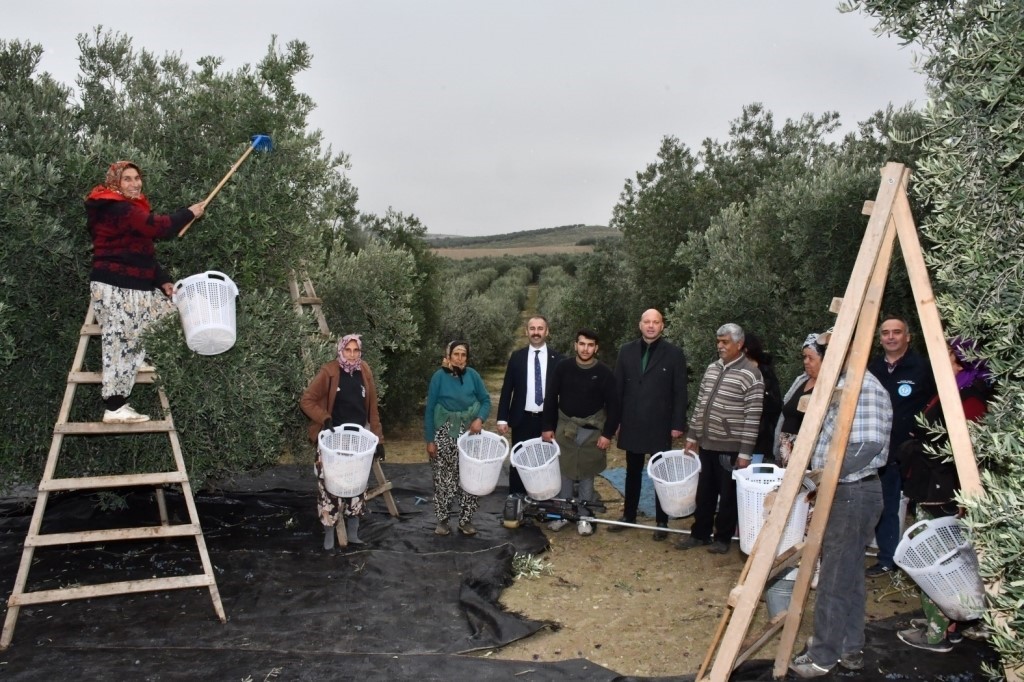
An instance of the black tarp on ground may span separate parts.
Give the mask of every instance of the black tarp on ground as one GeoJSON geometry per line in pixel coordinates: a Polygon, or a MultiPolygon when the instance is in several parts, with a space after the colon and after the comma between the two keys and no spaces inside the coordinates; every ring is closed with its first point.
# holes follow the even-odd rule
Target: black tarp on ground
{"type": "MultiPolygon", "coordinates": [[[[285,680],[404,679],[443,680],[629,680],[584,659],[555,663],[502,661],[458,654],[497,647],[527,636],[548,625],[501,611],[496,599],[509,579],[512,554],[543,552],[547,541],[537,528],[504,529],[501,524],[502,490],[485,499],[476,520],[480,533],[474,537],[435,537],[430,475],[427,465],[384,465],[404,517],[392,520],[379,497],[370,504],[374,512],[359,531],[367,546],[324,553],[320,528],[315,518],[311,467],[279,467],[260,475],[222,482],[217,492],[197,495],[197,506],[229,623],[218,623],[207,590],[180,590],[22,607],[11,648],[0,654],[0,678],[34,680],[72,674],[78,679],[170,680],[185,679],[285,680]]],[[[30,589],[201,572],[194,540],[38,549],[29,578],[30,589]]],[[[837,679],[980,680],[980,659],[991,652],[969,641],[945,656],[911,650],[894,638],[900,621],[869,626],[868,666],[862,674],[834,673],[837,679]]],[[[43,532],[157,524],[156,506],[149,490],[130,491],[127,510],[100,511],[93,495],[51,495],[43,532]]],[[[0,502],[0,587],[6,595],[12,589],[34,498],[0,502]]],[[[771,662],[751,661],[733,677],[746,680],[770,679],[771,662]]],[[[180,495],[168,494],[169,511],[178,523],[187,517],[180,495]]],[[[690,680],[691,676],[661,679],[690,680]]]]}

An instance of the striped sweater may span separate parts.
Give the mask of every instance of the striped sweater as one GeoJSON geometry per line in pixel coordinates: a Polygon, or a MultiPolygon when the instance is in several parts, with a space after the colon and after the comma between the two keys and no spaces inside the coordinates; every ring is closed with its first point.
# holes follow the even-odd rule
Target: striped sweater
{"type": "Polygon", "coordinates": [[[719,360],[709,365],[701,381],[696,408],[690,421],[691,431],[688,437],[697,441],[701,448],[725,452],[738,452],[741,458],[750,459],[758,436],[764,391],[763,380],[756,365],[743,354],[728,365],[719,360]]]}

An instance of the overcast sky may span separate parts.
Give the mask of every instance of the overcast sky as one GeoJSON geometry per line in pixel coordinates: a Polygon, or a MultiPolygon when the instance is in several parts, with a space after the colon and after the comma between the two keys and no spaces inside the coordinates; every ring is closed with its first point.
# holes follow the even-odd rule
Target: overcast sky
{"type": "Polygon", "coordinates": [[[71,86],[77,74],[77,35],[101,25],[131,36],[135,47],[157,53],[178,52],[191,64],[204,55],[220,56],[229,70],[261,60],[274,33],[282,44],[295,38],[309,44],[315,60],[297,84],[318,103],[310,124],[323,130],[334,150],[349,153],[361,211],[381,214],[389,207],[419,217],[432,233],[468,235],[492,234],[577,223],[607,224],[625,180],[654,160],[662,137],[671,134],[695,149],[705,137],[723,139],[744,104],[762,101],[780,122],[807,112],[839,111],[846,130],[887,104],[924,103],[924,79],[913,70],[913,52],[890,37],[875,37],[869,17],[837,12],[834,0],[768,0],[710,3],[687,0],[353,0],[114,2],[106,0],[40,0],[5,3],[0,38],[26,40],[44,46],[42,68],[71,86]]]}

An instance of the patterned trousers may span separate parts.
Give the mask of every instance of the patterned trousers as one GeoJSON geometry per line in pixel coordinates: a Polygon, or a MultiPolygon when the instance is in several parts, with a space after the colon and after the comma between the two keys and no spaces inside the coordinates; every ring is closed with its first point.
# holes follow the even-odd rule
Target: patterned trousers
{"type": "Polygon", "coordinates": [[[176,310],[173,304],[162,293],[155,290],[146,291],[122,288],[94,281],[90,282],[91,300],[101,331],[102,376],[101,397],[107,399],[116,396],[129,397],[133,389],[137,371],[143,364],[145,353],[142,343],[142,336],[150,324],[176,310]]]}
{"type": "Polygon", "coordinates": [[[447,523],[453,500],[458,497],[460,506],[459,525],[469,523],[479,506],[479,498],[466,492],[461,488],[459,480],[459,458],[457,444],[458,434],[452,436],[450,423],[445,422],[437,431],[435,435],[437,454],[431,461],[435,489],[434,500],[435,512],[439,523],[447,523]]]}

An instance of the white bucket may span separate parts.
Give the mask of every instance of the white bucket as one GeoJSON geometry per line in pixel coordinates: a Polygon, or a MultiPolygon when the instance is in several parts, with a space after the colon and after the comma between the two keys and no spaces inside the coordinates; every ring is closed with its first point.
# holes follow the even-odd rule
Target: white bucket
{"type": "MultiPolygon", "coordinates": [[[[737,499],[740,547],[743,552],[750,555],[758,535],[768,516],[768,512],[764,507],[765,500],[769,493],[779,488],[786,470],[771,464],[762,464],[734,470],[732,476],[737,485],[737,499]]],[[[785,527],[778,549],[777,554],[780,554],[790,547],[803,540],[810,506],[807,497],[807,489],[798,494],[785,527]]]]}
{"type": "Polygon", "coordinates": [[[366,490],[375,450],[379,442],[378,436],[361,426],[349,423],[334,428],[321,431],[318,435],[318,445],[324,473],[324,486],[329,493],[342,498],[356,497],[366,490]]]}
{"type": "Polygon", "coordinates": [[[559,461],[560,449],[555,441],[547,442],[540,438],[535,438],[520,442],[512,448],[511,464],[516,467],[526,491],[532,499],[539,501],[547,500],[555,497],[560,493],[562,485],[559,461]]]}
{"type": "Polygon", "coordinates": [[[698,477],[701,468],[699,457],[678,449],[657,453],[650,458],[646,471],[653,482],[661,507],[671,517],[684,517],[693,514],[696,508],[696,498],[698,477]]]}
{"type": "Polygon", "coordinates": [[[496,488],[504,460],[509,451],[509,445],[506,439],[494,433],[485,431],[475,435],[466,430],[457,440],[459,455],[459,472],[460,486],[468,493],[478,496],[488,495],[496,488]]]}
{"type": "Polygon", "coordinates": [[[966,621],[980,618],[985,610],[985,596],[983,583],[980,577],[978,560],[974,549],[967,540],[963,527],[955,517],[950,516],[923,520],[908,528],[894,554],[894,562],[907,573],[951,620],[966,621]]]}
{"type": "Polygon", "coordinates": [[[215,355],[226,351],[234,345],[236,338],[236,323],[235,300],[239,292],[232,280],[224,274],[214,270],[184,278],[174,285],[173,301],[178,309],[187,344],[190,349],[201,355],[215,355]]]}

